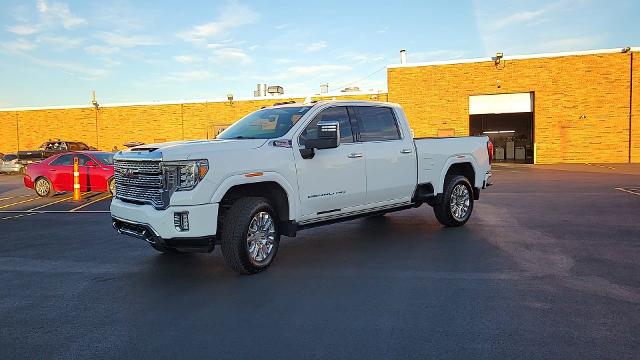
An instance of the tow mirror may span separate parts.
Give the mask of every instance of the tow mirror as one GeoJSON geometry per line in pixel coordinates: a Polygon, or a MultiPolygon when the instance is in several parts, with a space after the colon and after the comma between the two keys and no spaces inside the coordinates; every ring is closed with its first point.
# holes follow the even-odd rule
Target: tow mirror
{"type": "Polygon", "coordinates": [[[320,121],[317,125],[317,139],[308,139],[305,144],[306,148],[323,149],[337,148],[340,143],[340,135],[339,123],[336,121],[320,121]]]}

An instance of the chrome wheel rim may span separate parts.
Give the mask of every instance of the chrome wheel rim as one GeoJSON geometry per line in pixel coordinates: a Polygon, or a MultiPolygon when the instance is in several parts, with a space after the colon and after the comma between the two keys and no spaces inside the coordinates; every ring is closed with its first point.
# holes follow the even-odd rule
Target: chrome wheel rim
{"type": "Polygon", "coordinates": [[[470,193],[467,187],[462,184],[457,184],[454,188],[451,195],[450,204],[450,208],[452,216],[457,220],[461,221],[465,219],[468,213],[470,206],[470,193]]]}
{"type": "Polygon", "coordinates": [[[251,262],[256,265],[265,265],[271,260],[275,244],[275,226],[272,216],[267,212],[258,212],[251,220],[247,234],[246,242],[248,255],[251,262]]]}
{"type": "Polygon", "coordinates": [[[48,182],[45,180],[41,179],[36,182],[36,191],[38,194],[39,195],[44,196],[48,194],[50,190],[50,186],[48,182]]]}

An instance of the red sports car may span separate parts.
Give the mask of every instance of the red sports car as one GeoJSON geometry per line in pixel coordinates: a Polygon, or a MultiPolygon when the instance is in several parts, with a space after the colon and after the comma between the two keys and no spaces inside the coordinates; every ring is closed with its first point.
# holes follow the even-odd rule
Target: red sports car
{"type": "Polygon", "coordinates": [[[93,151],[81,151],[54,155],[40,162],[29,164],[25,172],[24,181],[25,186],[35,190],[36,194],[42,197],[51,196],[58,192],[73,191],[73,169],[74,157],[78,157],[78,162],[80,190],[84,192],[88,191],[107,192],[115,193],[115,188],[113,158],[113,153],[93,151]]]}

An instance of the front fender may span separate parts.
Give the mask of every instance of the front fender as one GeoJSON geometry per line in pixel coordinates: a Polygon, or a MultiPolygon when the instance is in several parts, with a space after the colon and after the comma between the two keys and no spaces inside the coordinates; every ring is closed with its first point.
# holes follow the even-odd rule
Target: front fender
{"type": "Polygon", "coordinates": [[[299,212],[297,197],[294,189],[288,181],[281,175],[275,172],[264,172],[259,176],[247,176],[244,174],[233,175],[225,179],[216,190],[211,200],[212,203],[219,203],[230,188],[234,186],[248,184],[266,182],[274,182],[280,185],[285,191],[287,195],[289,208],[289,220],[294,220],[299,212]]]}

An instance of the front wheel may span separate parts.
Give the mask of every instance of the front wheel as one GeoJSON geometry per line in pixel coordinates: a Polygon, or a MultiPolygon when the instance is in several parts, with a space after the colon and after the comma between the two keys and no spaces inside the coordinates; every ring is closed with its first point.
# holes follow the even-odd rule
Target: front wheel
{"type": "Polygon", "coordinates": [[[223,224],[221,239],[221,249],[226,262],[233,270],[243,274],[253,274],[264,270],[270,266],[276,256],[279,245],[280,234],[277,214],[267,199],[258,197],[245,197],[235,201],[225,216],[226,220],[223,224]]]}
{"type": "Polygon", "coordinates": [[[111,178],[108,182],[108,188],[113,198],[116,194],[116,192],[115,179],[111,178]]]}
{"type": "Polygon", "coordinates": [[[434,212],[437,219],[441,224],[447,227],[456,227],[464,225],[468,220],[472,212],[474,202],[473,193],[473,189],[467,178],[463,176],[455,176],[446,180],[442,201],[434,206],[434,212]]]}

